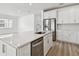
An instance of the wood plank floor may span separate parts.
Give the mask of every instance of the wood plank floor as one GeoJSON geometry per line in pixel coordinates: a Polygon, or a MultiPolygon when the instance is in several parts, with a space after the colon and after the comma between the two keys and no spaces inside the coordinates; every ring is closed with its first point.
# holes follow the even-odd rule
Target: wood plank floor
{"type": "Polygon", "coordinates": [[[79,45],[77,45],[70,43],[58,41],[55,41],[52,48],[50,50],[47,55],[48,56],[79,56],[79,45]]]}

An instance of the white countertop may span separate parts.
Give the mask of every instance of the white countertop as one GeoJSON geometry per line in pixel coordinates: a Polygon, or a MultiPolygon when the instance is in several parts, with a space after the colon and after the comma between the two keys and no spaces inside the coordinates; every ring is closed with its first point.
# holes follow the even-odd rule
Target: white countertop
{"type": "Polygon", "coordinates": [[[32,31],[26,31],[28,32],[18,33],[13,33],[11,36],[3,38],[0,39],[1,40],[11,45],[16,48],[20,47],[21,46],[29,43],[41,37],[42,37],[47,34],[51,32],[52,31],[49,31],[43,34],[36,34],[32,31]]]}

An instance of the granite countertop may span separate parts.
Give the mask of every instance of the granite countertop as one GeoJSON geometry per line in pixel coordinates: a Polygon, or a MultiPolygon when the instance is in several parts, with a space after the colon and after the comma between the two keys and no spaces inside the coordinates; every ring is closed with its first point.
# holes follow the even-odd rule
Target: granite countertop
{"type": "Polygon", "coordinates": [[[11,45],[16,48],[20,47],[21,46],[29,43],[41,37],[42,37],[47,34],[51,32],[52,31],[49,31],[43,34],[36,34],[32,31],[26,31],[28,32],[18,33],[12,33],[11,36],[3,38],[0,39],[1,40],[11,45]]]}

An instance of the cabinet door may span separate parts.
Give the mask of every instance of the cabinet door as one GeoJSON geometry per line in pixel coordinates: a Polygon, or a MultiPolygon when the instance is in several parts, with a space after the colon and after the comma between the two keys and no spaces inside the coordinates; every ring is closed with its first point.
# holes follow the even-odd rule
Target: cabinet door
{"type": "Polygon", "coordinates": [[[46,55],[48,51],[49,47],[49,43],[48,36],[46,34],[44,37],[44,55],[46,55]]]}
{"type": "Polygon", "coordinates": [[[57,40],[62,40],[63,38],[63,34],[62,33],[64,32],[60,31],[57,31],[57,40]]]}
{"type": "Polygon", "coordinates": [[[62,9],[58,9],[58,17],[57,22],[58,24],[62,24],[63,23],[63,19],[62,18],[63,14],[62,9]]]}
{"type": "Polygon", "coordinates": [[[67,31],[68,35],[67,36],[67,42],[73,42],[74,41],[73,38],[73,33],[75,32],[71,31],[67,31]]]}
{"type": "Polygon", "coordinates": [[[48,19],[50,17],[49,12],[44,12],[44,19],[48,19]]]}
{"type": "Polygon", "coordinates": [[[63,37],[62,35],[62,41],[67,41],[67,36],[65,31],[63,31],[62,33],[63,37]]]}
{"type": "Polygon", "coordinates": [[[79,44],[79,32],[76,32],[76,38],[75,43],[79,44]]]}
{"type": "Polygon", "coordinates": [[[0,56],[16,56],[16,52],[14,48],[4,42],[0,40],[0,56]]]}
{"type": "Polygon", "coordinates": [[[73,6],[69,6],[71,7],[66,7],[59,9],[58,10],[58,23],[64,23],[62,24],[70,23],[74,23],[75,18],[75,14],[74,16],[75,11],[73,6]]]}
{"type": "Polygon", "coordinates": [[[7,48],[6,44],[2,41],[0,41],[0,56],[6,56],[7,52],[7,48]]]}
{"type": "Polygon", "coordinates": [[[63,14],[62,19],[63,19],[63,23],[74,23],[74,7],[72,6],[68,7],[63,8],[63,12],[62,10],[63,14]]]}
{"type": "Polygon", "coordinates": [[[49,42],[49,49],[52,47],[53,43],[52,37],[52,33],[47,34],[50,36],[48,36],[49,38],[48,37],[49,42]]]}
{"type": "Polygon", "coordinates": [[[56,9],[54,10],[49,11],[49,18],[56,18],[57,14],[57,10],[56,9]]]}
{"type": "Polygon", "coordinates": [[[70,42],[72,42],[73,38],[72,40],[73,36],[72,38],[73,35],[73,32],[69,31],[63,31],[63,41],[70,42]]]}
{"type": "Polygon", "coordinates": [[[79,23],[79,5],[76,5],[75,8],[75,22],[78,23],[79,23]]]}
{"type": "Polygon", "coordinates": [[[67,42],[76,43],[77,43],[77,36],[76,32],[70,31],[64,31],[63,34],[63,38],[64,36],[63,40],[67,42]]]}
{"type": "Polygon", "coordinates": [[[52,10],[45,12],[44,13],[44,19],[52,18],[56,18],[57,14],[57,10],[55,9],[56,10],[52,10]]]}
{"type": "Polygon", "coordinates": [[[74,43],[79,44],[79,35],[78,37],[79,33],[79,32],[73,32],[72,31],[71,36],[70,42],[74,43]]]}
{"type": "Polygon", "coordinates": [[[17,49],[17,56],[31,56],[31,44],[29,43],[17,49]]]}
{"type": "Polygon", "coordinates": [[[7,44],[6,43],[7,47],[7,56],[16,56],[16,48],[13,47],[7,44]]]}

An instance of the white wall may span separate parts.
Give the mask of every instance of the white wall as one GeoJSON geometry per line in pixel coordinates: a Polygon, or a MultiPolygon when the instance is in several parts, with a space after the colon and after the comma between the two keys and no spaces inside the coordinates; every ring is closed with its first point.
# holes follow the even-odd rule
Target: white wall
{"type": "Polygon", "coordinates": [[[34,27],[35,31],[34,29],[35,32],[43,31],[43,10],[39,11],[38,12],[34,14],[34,27]]]}
{"type": "Polygon", "coordinates": [[[32,14],[30,15],[28,15],[20,17],[18,23],[18,31],[21,32],[30,31],[34,31],[34,15],[32,14]]]}

